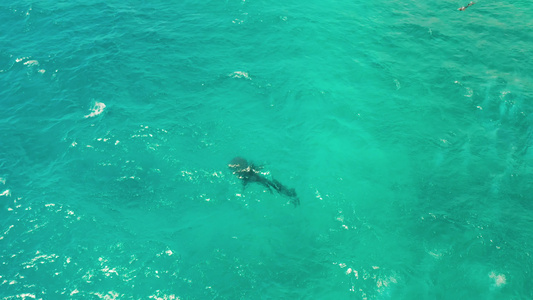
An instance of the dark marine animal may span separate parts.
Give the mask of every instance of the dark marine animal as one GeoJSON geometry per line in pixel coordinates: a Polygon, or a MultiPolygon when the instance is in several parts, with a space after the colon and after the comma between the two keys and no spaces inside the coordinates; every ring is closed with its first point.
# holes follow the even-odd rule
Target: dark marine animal
{"type": "Polygon", "coordinates": [[[280,194],[286,196],[290,198],[292,203],[296,206],[300,204],[300,202],[294,188],[288,188],[280,183],[280,182],[274,179],[271,180],[262,175],[260,171],[263,167],[258,167],[241,157],[234,157],[228,165],[228,166],[238,178],[242,180],[243,185],[244,189],[248,183],[257,183],[262,185],[269,189],[272,194],[272,188],[280,194]]]}
{"type": "Polygon", "coordinates": [[[476,3],[472,1],[465,6],[458,8],[459,11],[464,11],[469,7],[475,4],[476,3]]]}

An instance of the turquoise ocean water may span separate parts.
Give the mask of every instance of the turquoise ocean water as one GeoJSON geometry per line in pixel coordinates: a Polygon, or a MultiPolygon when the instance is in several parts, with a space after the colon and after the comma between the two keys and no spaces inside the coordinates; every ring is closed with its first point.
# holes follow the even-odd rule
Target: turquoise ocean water
{"type": "Polygon", "coordinates": [[[464,11],[456,10],[469,1],[273,1],[245,0],[196,1],[12,1],[0,3],[0,299],[532,299],[533,259],[533,4],[529,1],[480,1],[464,11]],[[226,164],[237,155],[264,166],[264,174],[296,190],[302,204],[296,208],[285,197],[252,183],[245,190],[226,164]]]}

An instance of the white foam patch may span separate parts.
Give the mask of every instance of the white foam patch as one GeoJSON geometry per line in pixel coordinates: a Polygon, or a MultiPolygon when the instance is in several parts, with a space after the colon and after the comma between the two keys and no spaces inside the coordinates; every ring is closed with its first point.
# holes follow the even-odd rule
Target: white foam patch
{"type": "MultiPolygon", "coordinates": [[[[36,299],[36,295],[34,294],[28,293],[25,293],[17,295],[14,297],[17,299],[36,299]]],[[[3,299],[7,299],[9,298],[5,298],[3,299]]]]}
{"type": "Polygon", "coordinates": [[[95,296],[96,296],[101,299],[108,300],[114,300],[118,298],[119,298],[120,295],[116,292],[114,291],[110,291],[106,294],[100,293],[90,293],[95,296]]]}
{"type": "Polygon", "coordinates": [[[103,102],[95,102],[95,103],[92,109],[91,108],[91,113],[85,116],[85,118],[94,117],[101,114],[104,110],[106,106],[103,102]]]}
{"type": "Polygon", "coordinates": [[[159,290],[158,291],[157,289],[156,294],[149,296],[148,298],[152,299],[161,300],[180,300],[180,297],[177,296],[173,294],[168,295],[164,294],[162,296],[159,290]]]}
{"type": "Polygon", "coordinates": [[[467,93],[463,96],[468,97],[473,97],[474,93],[473,89],[468,87],[466,87],[466,89],[467,93]]]}
{"type": "Polygon", "coordinates": [[[232,73],[229,76],[233,78],[244,78],[250,80],[251,80],[251,78],[247,72],[241,71],[236,71],[232,73]]]}
{"type": "Polygon", "coordinates": [[[506,284],[506,279],[505,275],[501,274],[496,274],[494,271],[489,274],[489,277],[494,280],[494,285],[498,287],[500,287],[506,284]]]}
{"type": "Polygon", "coordinates": [[[38,66],[39,64],[40,63],[36,60],[29,60],[25,62],[24,61],[24,65],[33,66],[38,66]]]}

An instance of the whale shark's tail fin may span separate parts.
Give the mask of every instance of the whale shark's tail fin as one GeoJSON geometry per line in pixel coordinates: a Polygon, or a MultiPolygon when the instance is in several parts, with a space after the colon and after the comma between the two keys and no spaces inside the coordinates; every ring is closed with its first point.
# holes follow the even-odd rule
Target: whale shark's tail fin
{"type": "Polygon", "coordinates": [[[299,198],[296,193],[294,188],[292,188],[288,191],[290,192],[291,202],[295,205],[293,206],[297,206],[300,205],[300,201],[299,198]]]}
{"type": "Polygon", "coordinates": [[[271,180],[270,184],[278,193],[282,194],[291,198],[291,202],[297,207],[300,203],[299,199],[294,188],[288,188],[283,185],[278,181],[274,179],[271,180]]]}

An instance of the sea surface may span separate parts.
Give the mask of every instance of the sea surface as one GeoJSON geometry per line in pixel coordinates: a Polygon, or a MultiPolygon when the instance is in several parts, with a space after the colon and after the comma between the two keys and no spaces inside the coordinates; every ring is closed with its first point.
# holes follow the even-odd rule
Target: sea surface
{"type": "Polygon", "coordinates": [[[468,1],[331,1],[225,0],[189,1],[13,0],[0,3],[0,299],[533,299],[533,1],[480,1],[460,12],[468,1]],[[254,182],[245,187],[227,166],[237,155],[263,168],[260,175],[295,189],[301,203],[295,207],[289,198],[254,182]]]}

